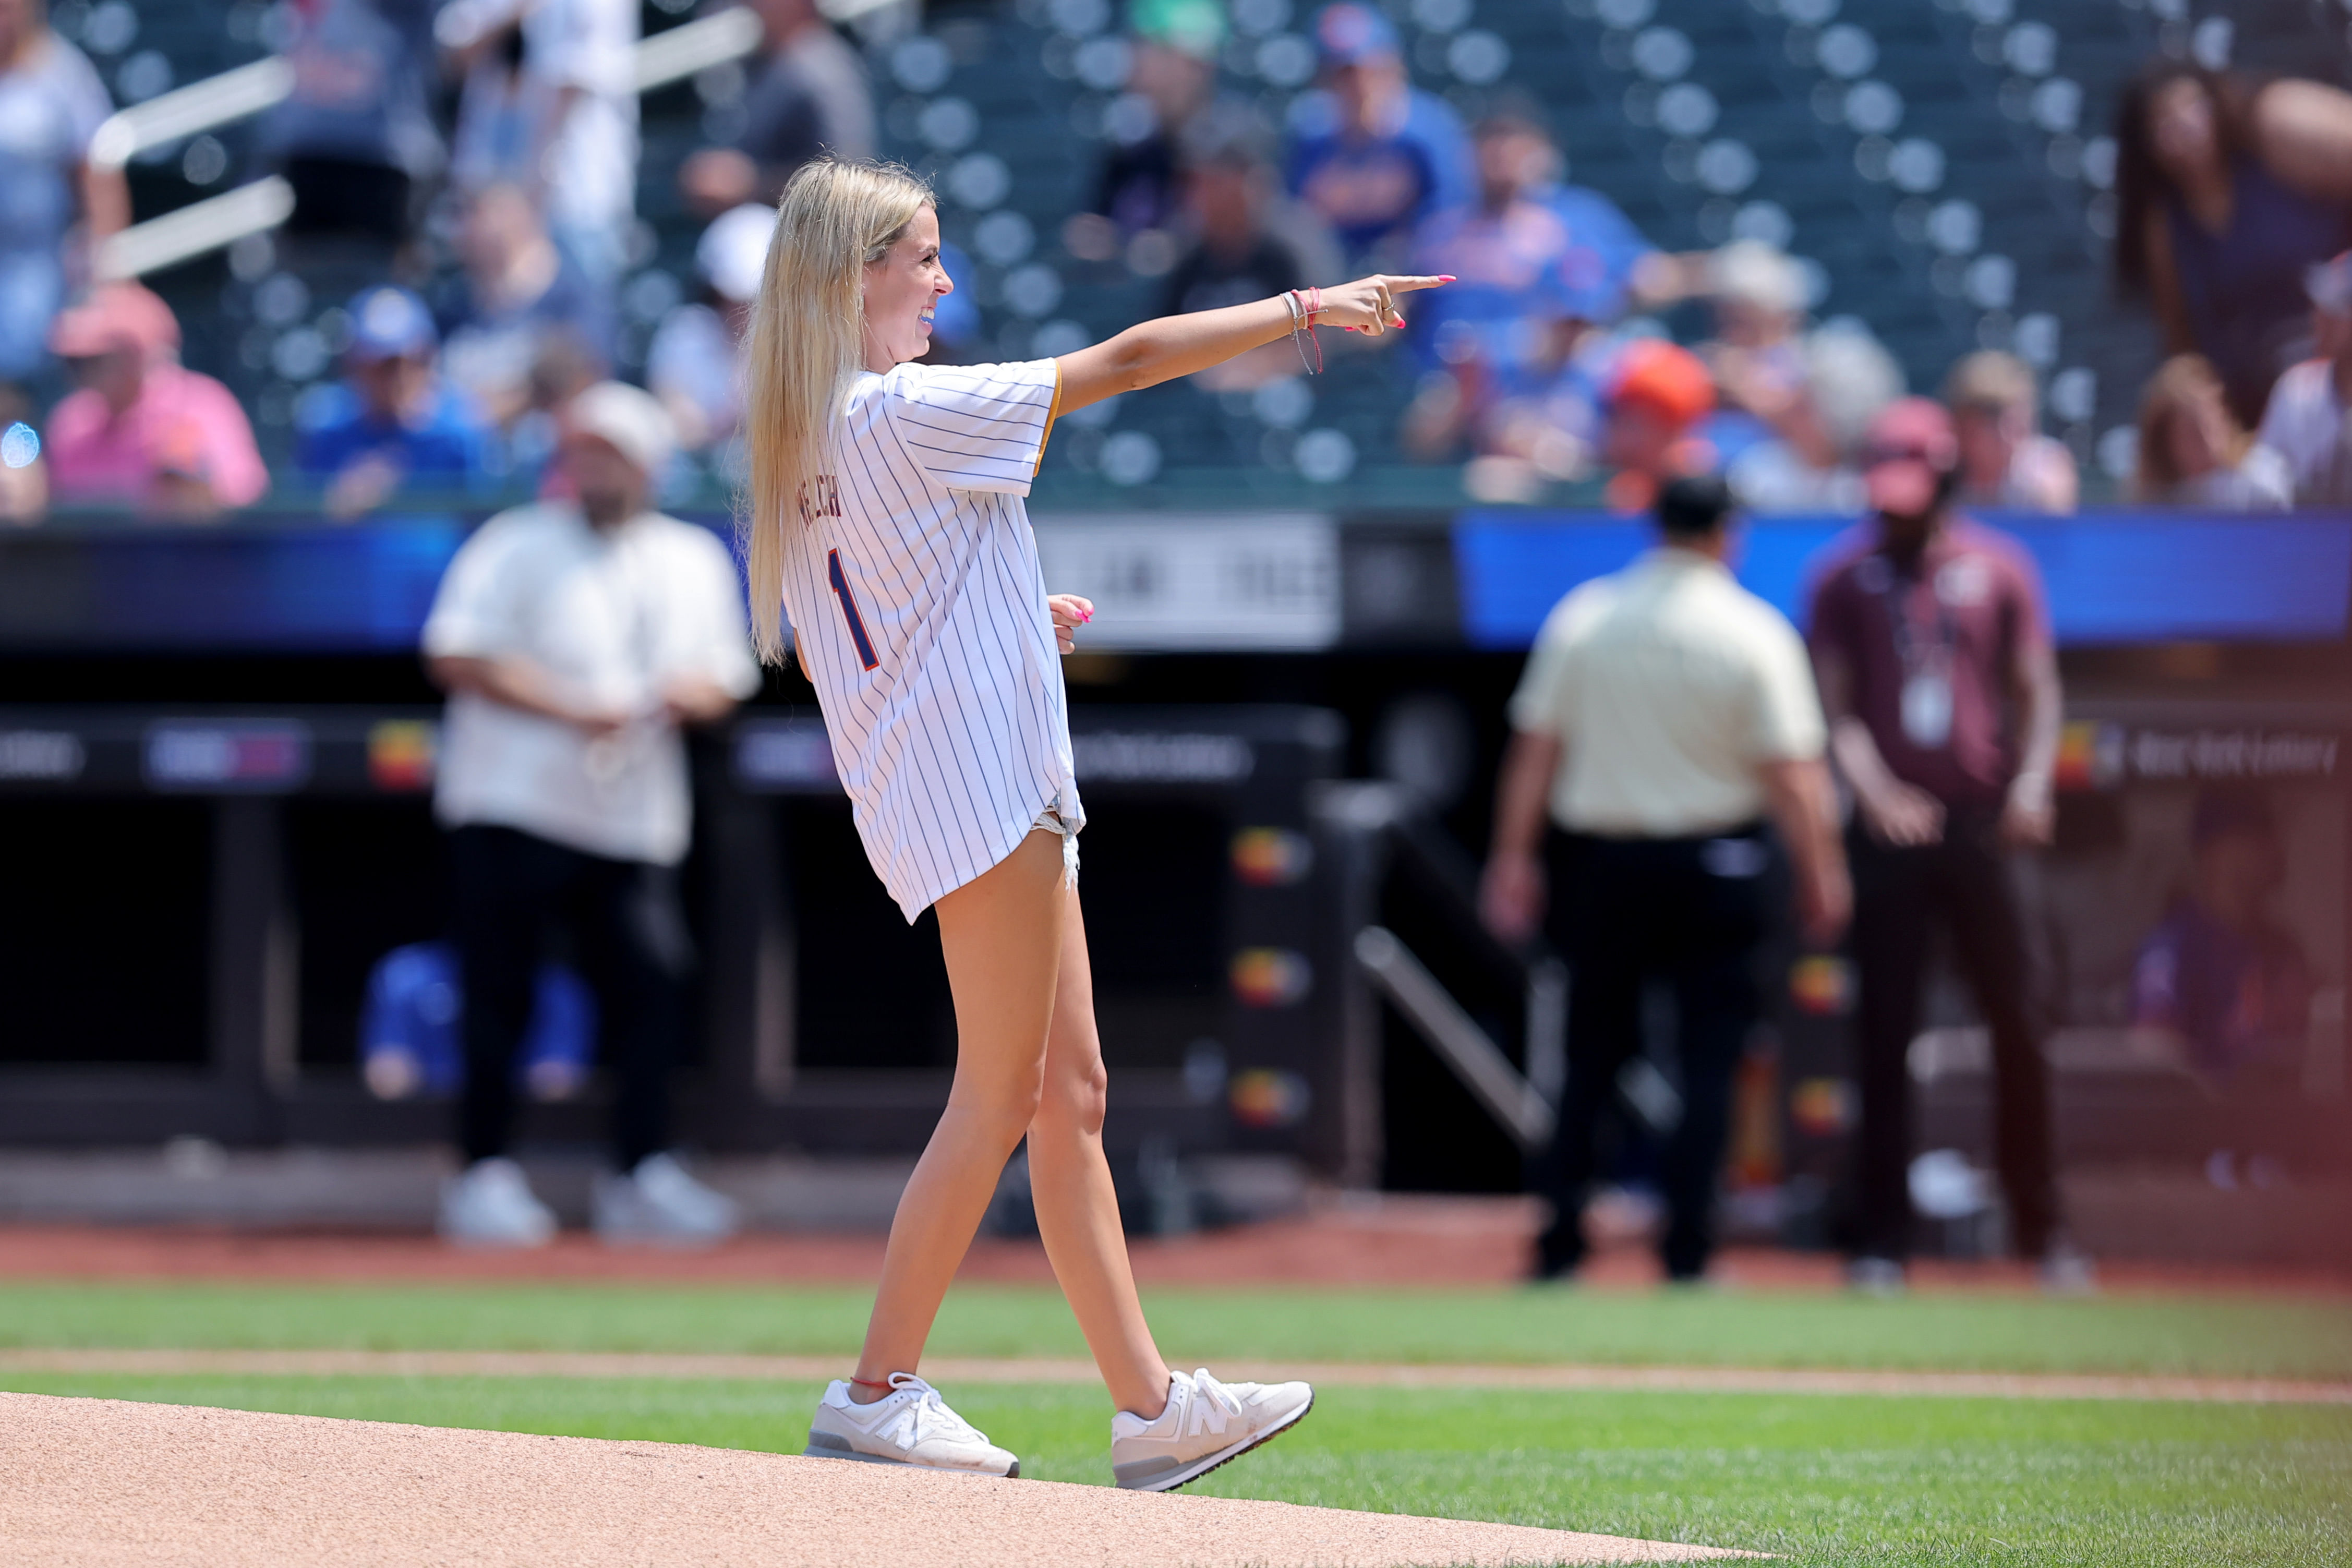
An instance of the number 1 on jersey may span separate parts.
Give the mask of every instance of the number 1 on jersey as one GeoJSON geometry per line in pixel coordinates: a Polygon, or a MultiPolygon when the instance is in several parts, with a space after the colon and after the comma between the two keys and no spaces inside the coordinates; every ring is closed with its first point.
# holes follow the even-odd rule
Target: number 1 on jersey
{"type": "Polygon", "coordinates": [[[850,636],[864,669],[870,671],[877,668],[878,659],[845,577],[837,549],[828,551],[828,574],[831,586],[839,603],[850,636]]]}

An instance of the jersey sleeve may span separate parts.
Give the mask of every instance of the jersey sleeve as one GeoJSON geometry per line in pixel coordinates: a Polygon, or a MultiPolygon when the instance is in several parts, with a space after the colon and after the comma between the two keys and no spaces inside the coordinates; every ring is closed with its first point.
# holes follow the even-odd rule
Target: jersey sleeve
{"type": "Polygon", "coordinates": [[[1047,359],[1003,364],[943,367],[902,364],[883,378],[890,416],[909,458],[944,489],[1026,496],[1040,464],[1061,395],[1059,362],[1047,359]]]}

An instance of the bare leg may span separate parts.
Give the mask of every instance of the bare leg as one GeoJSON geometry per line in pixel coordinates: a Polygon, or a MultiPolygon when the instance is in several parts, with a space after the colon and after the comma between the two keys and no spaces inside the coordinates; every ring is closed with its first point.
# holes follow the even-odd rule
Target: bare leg
{"type": "MultiPolygon", "coordinates": [[[[898,1204],[856,1377],[873,1384],[915,1369],[943,1297],[978,1228],[1009,1155],[1038,1113],[1066,922],[1076,910],[1064,887],[1060,836],[1034,830],[1004,861],[936,903],[958,1027],[957,1062],[950,1101],[898,1204]]],[[[880,1396],[880,1390],[852,1384],[852,1397],[864,1404],[880,1396]]]]}
{"type": "Polygon", "coordinates": [[[1107,1083],[1093,1005],[1090,964],[1078,895],[1070,890],[1062,931],[1061,962],[1046,1050],[1042,1100],[1028,1130],[1029,1167],[1039,1229],[1052,1265],[1118,1407],[1152,1420],[1158,1417],[1168,1398],[1169,1370],[1157,1349],[1137,1295],[1102,1137],[1107,1083]]]}

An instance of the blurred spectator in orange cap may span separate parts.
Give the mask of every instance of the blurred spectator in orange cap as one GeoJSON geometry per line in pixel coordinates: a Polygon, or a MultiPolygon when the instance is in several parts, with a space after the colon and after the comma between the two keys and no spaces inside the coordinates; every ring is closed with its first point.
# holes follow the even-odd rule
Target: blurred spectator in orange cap
{"type": "Polygon", "coordinates": [[[57,318],[50,331],[49,348],[70,364],[79,386],[52,410],[47,439],[52,496],[58,504],[125,505],[147,511],[197,521],[257,500],[269,483],[246,416],[226,386],[179,364],[180,329],[168,306],[137,283],[102,285],[57,318]]]}
{"type": "Polygon", "coordinates": [[[1706,365],[1692,353],[1664,340],[1642,339],[1626,345],[1606,393],[1607,420],[1602,456],[1616,471],[1606,486],[1606,500],[1612,510],[1628,514],[1651,507],[1664,481],[1712,468],[1713,450],[1691,434],[1715,405],[1714,382],[1706,365]]]}

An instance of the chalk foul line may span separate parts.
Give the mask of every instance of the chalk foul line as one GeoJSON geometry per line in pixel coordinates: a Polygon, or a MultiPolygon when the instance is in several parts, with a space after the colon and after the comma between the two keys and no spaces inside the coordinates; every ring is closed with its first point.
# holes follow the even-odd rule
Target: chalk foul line
{"type": "MultiPolygon", "coordinates": [[[[1220,1359],[1217,1370],[1229,1378],[1303,1378],[1323,1386],[1549,1391],[1615,1391],[2352,1405],[2352,1383],[2270,1378],[2117,1374],[1643,1366],[1288,1363],[1262,1365],[1220,1359]]],[[[0,1349],[0,1374],[68,1374],[462,1377],[817,1382],[843,1375],[849,1361],[844,1357],[645,1352],[99,1348],[0,1349]]],[[[1092,1384],[1098,1375],[1091,1362],[1077,1359],[945,1357],[926,1360],[921,1371],[938,1384],[1092,1384]]]]}

